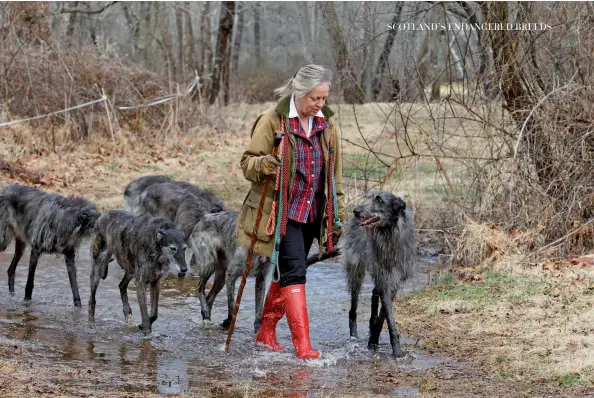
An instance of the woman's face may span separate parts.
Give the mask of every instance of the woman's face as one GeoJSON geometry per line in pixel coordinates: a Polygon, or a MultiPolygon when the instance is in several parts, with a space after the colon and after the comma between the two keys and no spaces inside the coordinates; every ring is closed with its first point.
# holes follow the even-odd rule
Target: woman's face
{"type": "Polygon", "coordinates": [[[315,116],[322,108],[325,104],[327,98],[329,94],[329,83],[322,83],[322,84],[314,88],[307,93],[302,97],[296,100],[296,107],[298,112],[302,117],[306,117],[315,116]]]}

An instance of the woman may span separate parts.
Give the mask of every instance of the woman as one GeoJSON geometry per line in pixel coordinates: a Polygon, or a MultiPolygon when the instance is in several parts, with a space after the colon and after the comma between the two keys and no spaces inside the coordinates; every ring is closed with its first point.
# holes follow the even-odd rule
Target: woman
{"type": "Polygon", "coordinates": [[[266,179],[271,178],[270,187],[267,192],[254,250],[262,255],[271,256],[275,271],[264,305],[262,323],[255,339],[275,351],[284,349],[277,341],[275,330],[278,322],[286,313],[297,358],[317,358],[320,354],[311,348],[305,290],[306,276],[306,258],[315,236],[320,243],[319,254],[324,246],[330,251],[339,239],[343,217],[343,200],[340,140],[336,129],[331,120],[333,113],[325,103],[329,92],[332,74],[328,69],[317,65],[307,65],[299,70],[285,85],[275,90],[275,94],[281,98],[277,105],[260,115],[252,128],[251,141],[241,159],[241,167],[245,177],[252,185],[239,214],[236,233],[239,242],[245,246],[250,246],[257,211],[266,179]],[[274,136],[279,131],[284,134],[280,146],[281,156],[273,154],[274,136]]]}

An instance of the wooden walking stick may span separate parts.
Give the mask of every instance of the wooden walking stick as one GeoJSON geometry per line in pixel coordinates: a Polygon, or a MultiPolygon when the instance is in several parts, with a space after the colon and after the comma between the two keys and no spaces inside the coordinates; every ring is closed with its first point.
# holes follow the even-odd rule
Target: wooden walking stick
{"type": "MultiPolygon", "coordinates": [[[[262,216],[263,211],[263,207],[272,176],[273,175],[267,177],[264,183],[259,205],[258,207],[249,250],[240,286],[237,295],[234,310],[229,329],[225,347],[225,352],[228,353],[230,344],[232,337],[241,300],[244,289],[250,269],[253,256],[254,247],[257,240],[257,233],[262,216]]],[[[282,132],[277,132],[274,137],[274,144],[272,152],[277,156],[282,137],[282,132]]]]}

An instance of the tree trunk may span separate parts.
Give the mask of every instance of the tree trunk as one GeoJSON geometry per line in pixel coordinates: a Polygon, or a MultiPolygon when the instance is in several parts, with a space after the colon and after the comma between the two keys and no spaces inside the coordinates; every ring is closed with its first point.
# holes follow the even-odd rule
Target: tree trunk
{"type": "MultiPolygon", "coordinates": [[[[488,42],[488,38],[480,29],[476,29],[475,33],[477,37],[477,44],[480,51],[480,63],[478,71],[478,80],[483,82],[483,88],[486,92],[490,91],[490,82],[485,80],[485,74],[488,68],[490,50],[488,42]]],[[[479,6],[476,11],[472,9],[471,5],[465,1],[460,1],[459,3],[467,14],[469,23],[473,24],[478,24],[477,14],[483,11],[483,7],[479,6]]],[[[466,70],[463,71],[466,75],[466,70]]]]}
{"type": "Polygon", "coordinates": [[[210,3],[206,1],[203,6],[202,11],[200,27],[200,64],[198,70],[199,75],[203,75],[207,71],[211,71],[212,65],[212,51],[210,37],[211,32],[210,25],[210,3]]]}
{"type": "Polygon", "coordinates": [[[127,3],[122,3],[121,5],[124,16],[126,20],[127,25],[127,29],[130,35],[130,43],[131,57],[134,61],[136,58],[138,46],[137,41],[138,37],[135,35],[136,31],[135,28],[137,25],[132,18],[127,3]]]}
{"type": "Polygon", "coordinates": [[[308,5],[306,1],[300,1],[298,4],[302,15],[301,22],[301,31],[302,43],[303,55],[305,59],[309,62],[315,63],[315,58],[314,54],[312,50],[312,40],[310,24],[309,17],[308,5]]]}
{"type": "Polygon", "coordinates": [[[255,53],[256,67],[259,68],[261,67],[261,46],[260,39],[261,41],[260,24],[260,9],[259,11],[260,3],[255,1],[254,6],[254,37],[255,53]]]}
{"type": "Polygon", "coordinates": [[[170,92],[172,92],[173,88],[172,82],[177,74],[176,70],[175,59],[172,48],[173,48],[172,39],[169,28],[169,22],[167,16],[167,9],[161,9],[157,8],[155,20],[155,31],[159,31],[161,36],[161,42],[160,46],[164,51],[166,58],[166,65],[167,69],[166,71],[168,75],[170,88],[170,92]]]}
{"type": "Polygon", "coordinates": [[[186,51],[186,62],[190,68],[192,73],[196,67],[196,50],[194,34],[193,29],[192,19],[192,15],[190,11],[191,4],[188,0],[185,3],[185,21],[184,26],[186,31],[184,37],[185,35],[186,51]]]}
{"type": "Polygon", "coordinates": [[[341,87],[343,91],[344,102],[352,104],[353,103],[361,104],[364,100],[364,94],[357,82],[350,59],[346,41],[344,39],[338,18],[332,2],[318,3],[322,10],[326,26],[331,37],[337,69],[340,76],[341,87]]]}
{"type": "MultiPolygon", "coordinates": [[[[377,64],[375,75],[372,84],[372,90],[373,100],[376,101],[381,90],[382,78],[385,70],[388,63],[389,57],[397,31],[397,29],[390,29],[383,50],[380,55],[377,64]]],[[[401,2],[397,2],[395,12],[392,21],[393,26],[399,24],[403,5],[401,2]]]]}
{"type": "Polygon", "coordinates": [[[175,8],[175,19],[177,38],[177,49],[176,66],[177,64],[176,73],[176,80],[180,81],[185,76],[184,55],[184,46],[183,23],[183,11],[179,6],[175,8]]]}
{"type": "Polygon", "coordinates": [[[232,58],[232,70],[234,75],[237,76],[238,72],[239,59],[241,44],[244,21],[244,13],[245,7],[242,2],[238,2],[236,12],[237,16],[237,20],[235,30],[235,36],[233,45],[232,58]]]}
{"type": "MultiPolygon", "coordinates": [[[[66,33],[66,36],[72,38],[74,31],[77,15],[77,13],[71,13],[68,18],[66,33]]],[[[72,3],[72,7],[74,7],[78,6],[78,3],[79,2],[75,1],[72,3]]],[[[72,44],[72,43],[73,42],[69,43],[72,44]]]]}
{"type": "Polygon", "coordinates": [[[440,101],[440,95],[441,83],[443,80],[443,74],[445,67],[444,47],[446,50],[448,47],[444,45],[445,35],[445,31],[439,31],[437,32],[432,32],[432,51],[433,81],[431,87],[431,101],[440,101]]]}
{"type": "Polygon", "coordinates": [[[372,69],[370,53],[372,38],[371,31],[372,27],[371,16],[371,10],[372,4],[369,2],[363,2],[363,26],[361,34],[361,39],[363,47],[363,51],[362,70],[360,80],[362,89],[367,97],[369,94],[369,83],[372,69]]]}
{"type": "Polygon", "coordinates": [[[226,1],[222,3],[220,17],[216,53],[214,64],[210,97],[210,103],[214,104],[221,91],[221,85],[223,90],[223,98],[224,106],[228,104],[229,95],[228,91],[229,81],[229,74],[230,60],[228,48],[229,40],[232,33],[235,8],[235,1],[226,1]]]}

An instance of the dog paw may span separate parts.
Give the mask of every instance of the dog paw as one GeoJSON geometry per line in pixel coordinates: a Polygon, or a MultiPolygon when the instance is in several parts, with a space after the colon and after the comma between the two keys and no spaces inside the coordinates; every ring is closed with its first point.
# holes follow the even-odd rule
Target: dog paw
{"type": "Polygon", "coordinates": [[[379,343],[375,343],[369,342],[368,345],[368,349],[370,350],[377,351],[379,348],[379,343]]]}
{"type": "Polygon", "coordinates": [[[396,349],[398,350],[394,350],[392,354],[393,357],[398,359],[402,359],[408,356],[408,353],[404,351],[400,350],[402,349],[396,349]]]}
{"type": "Polygon", "coordinates": [[[150,325],[147,327],[146,328],[143,324],[139,324],[138,327],[143,333],[145,336],[150,335],[152,330],[151,329],[150,325]]]}
{"type": "Polygon", "coordinates": [[[224,320],[220,325],[223,329],[228,329],[230,327],[231,323],[231,319],[228,318],[224,320]]]}
{"type": "Polygon", "coordinates": [[[209,319],[203,319],[202,322],[203,327],[207,328],[211,326],[214,323],[209,319]]]}
{"type": "Polygon", "coordinates": [[[133,320],[132,315],[130,314],[125,316],[125,322],[127,325],[131,325],[133,320]]]}

